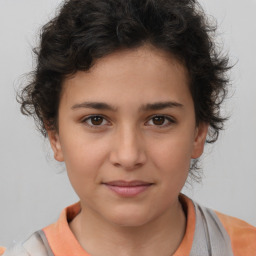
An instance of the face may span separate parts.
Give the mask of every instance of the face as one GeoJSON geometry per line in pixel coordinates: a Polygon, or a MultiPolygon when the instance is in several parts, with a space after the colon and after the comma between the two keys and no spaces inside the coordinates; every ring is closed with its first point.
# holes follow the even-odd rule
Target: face
{"type": "Polygon", "coordinates": [[[81,200],[82,207],[109,222],[121,225],[131,226],[142,225],[155,219],[177,206],[178,196],[187,178],[191,158],[197,158],[201,155],[207,131],[207,124],[196,125],[193,101],[189,89],[186,69],[177,60],[167,53],[149,46],[144,46],[137,49],[119,51],[98,60],[89,72],[79,72],[64,81],[59,108],[58,124],[59,128],[58,132],[49,131],[49,138],[57,161],[65,161],[70,182],[81,200]]]}

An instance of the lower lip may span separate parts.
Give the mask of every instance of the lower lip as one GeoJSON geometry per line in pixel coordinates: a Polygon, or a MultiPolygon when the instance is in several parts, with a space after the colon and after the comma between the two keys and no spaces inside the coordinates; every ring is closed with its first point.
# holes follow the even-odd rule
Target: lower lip
{"type": "Polygon", "coordinates": [[[151,185],[132,186],[125,186],[127,187],[121,186],[114,186],[105,184],[109,189],[113,191],[117,194],[123,197],[133,197],[139,194],[140,194],[149,188],[151,185]]]}

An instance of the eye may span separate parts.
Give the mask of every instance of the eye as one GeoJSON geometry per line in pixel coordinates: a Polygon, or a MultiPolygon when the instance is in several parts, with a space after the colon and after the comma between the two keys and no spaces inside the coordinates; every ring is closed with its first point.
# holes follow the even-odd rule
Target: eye
{"type": "Polygon", "coordinates": [[[92,115],[82,120],[82,123],[84,123],[88,126],[94,128],[102,127],[103,126],[108,124],[108,122],[103,116],[97,115],[92,115]]]}
{"type": "Polygon", "coordinates": [[[147,122],[149,125],[158,126],[162,128],[163,127],[167,127],[175,123],[176,123],[174,119],[168,116],[160,115],[156,115],[154,116],[147,122]]]}

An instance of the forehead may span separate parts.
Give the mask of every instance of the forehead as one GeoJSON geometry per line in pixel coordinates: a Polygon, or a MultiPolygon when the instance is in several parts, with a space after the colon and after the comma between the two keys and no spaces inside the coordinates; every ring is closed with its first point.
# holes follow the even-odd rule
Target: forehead
{"type": "Polygon", "coordinates": [[[155,101],[155,99],[168,101],[171,95],[176,101],[181,99],[189,94],[188,81],[188,76],[186,68],[175,58],[171,54],[147,45],[132,50],[128,49],[117,51],[102,58],[96,61],[92,68],[88,71],[79,71],[72,76],[66,79],[63,84],[63,97],[74,98],[78,101],[82,101],[86,98],[95,97],[100,100],[109,100],[118,102],[118,98],[127,99],[132,98],[139,101],[155,101]]]}

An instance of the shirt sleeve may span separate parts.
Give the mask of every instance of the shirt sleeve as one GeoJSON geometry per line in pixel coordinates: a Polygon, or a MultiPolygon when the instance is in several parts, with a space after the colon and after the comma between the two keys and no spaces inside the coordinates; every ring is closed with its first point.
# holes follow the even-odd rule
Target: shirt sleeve
{"type": "Polygon", "coordinates": [[[237,256],[249,256],[256,255],[256,228],[242,220],[222,214],[218,212],[216,212],[219,218],[230,237],[231,242],[234,255],[237,256]]]}
{"type": "Polygon", "coordinates": [[[4,254],[2,253],[4,253],[6,248],[0,246],[0,256],[4,254]]]}

